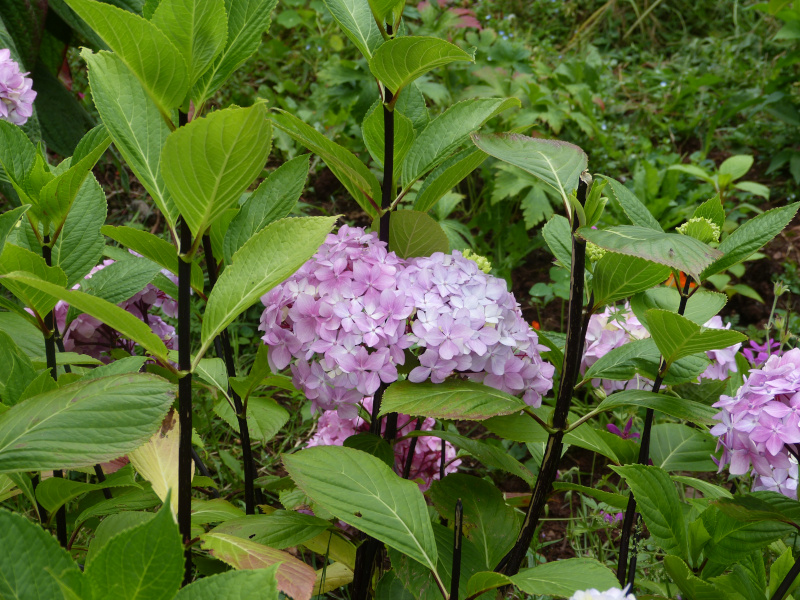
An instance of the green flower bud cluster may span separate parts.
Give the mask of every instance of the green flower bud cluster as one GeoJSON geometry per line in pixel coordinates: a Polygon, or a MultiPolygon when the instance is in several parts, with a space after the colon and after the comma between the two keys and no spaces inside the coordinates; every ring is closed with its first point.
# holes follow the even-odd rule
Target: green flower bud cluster
{"type": "Polygon", "coordinates": [[[677,228],[675,229],[680,233],[695,238],[704,243],[719,242],[721,232],[720,227],[707,218],[703,217],[693,217],[677,228]]]}
{"type": "Polygon", "coordinates": [[[468,249],[465,249],[462,254],[464,258],[471,260],[477,264],[479,269],[484,273],[489,274],[492,267],[490,261],[485,257],[477,254],[468,249]]]}
{"type": "Polygon", "coordinates": [[[586,255],[588,259],[592,262],[597,262],[606,254],[606,250],[590,242],[588,242],[586,246],[586,255]]]}

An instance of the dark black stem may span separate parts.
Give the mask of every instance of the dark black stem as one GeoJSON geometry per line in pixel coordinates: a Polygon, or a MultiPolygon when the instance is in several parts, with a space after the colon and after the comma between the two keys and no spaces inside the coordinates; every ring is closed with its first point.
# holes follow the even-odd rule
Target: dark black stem
{"type": "MultiPolygon", "coordinates": [[[[570,293],[568,308],[567,331],[564,362],[551,425],[556,431],[549,435],[538,478],[532,491],[531,501],[524,519],[522,528],[515,544],[494,570],[512,576],[518,572],[530,546],[554,482],[563,447],[562,441],[585,342],[585,336],[581,336],[590,307],[584,309],[585,255],[586,243],[574,234],[579,225],[577,215],[573,215],[572,232],[572,255],[570,293]]],[[[581,204],[585,204],[587,191],[591,180],[588,174],[583,174],[579,182],[577,196],[581,204]]]]}
{"type": "MultiPolygon", "coordinates": [[[[50,331],[50,335],[44,338],[45,346],[46,363],[54,382],[58,377],[56,355],[56,347],[55,320],[54,311],[50,310],[45,317],[45,326],[50,331]]],[[[66,508],[62,505],[58,510],[56,514],[56,526],[57,538],[61,546],[67,548],[67,543],[66,508]]],[[[48,267],[52,265],[52,250],[49,245],[50,241],[50,235],[44,235],[42,250],[42,254],[48,267]]],[[[59,469],[53,471],[53,477],[63,478],[63,471],[59,469]]]]}
{"type": "Polygon", "coordinates": [[[191,539],[191,497],[192,431],[192,388],[191,359],[190,297],[191,260],[188,256],[192,246],[192,233],[182,216],[179,221],[180,233],[180,255],[178,279],[178,334],[179,368],[184,374],[179,381],[178,397],[179,401],[179,420],[180,426],[178,480],[178,525],[185,547],[185,562],[184,585],[191,581],[192,570],[191,551],[187,544],[191,539]]]}
{"type": "MultiPolygon", "coordinates": [[[[410,472],[416,447],[418,441],[418,437],[412,437],[410,442],[402,475],[403,479],[408,479],[410,475],[410,472]]],[[[423,418],[418,418],[415,427],[415,431],[419,431],[423,422],[423,418]]]]}
{"type": "MultiPolygon", "coordinates": [[[[621,585],[629,584],[632,589],[635,579],[637,554],[634,549],[629,562],[628,557],[632,532],[638,523],[640,517],[636,511],[636,501],[632,492],[627,505],[622,527],[620,539],[620,550],[618,562],[617,578],[621,585]]],[[[648,463],[652,424],[654,419],[654,409],[647,409],[641,438],[638,463],[644,465],[648,463]]],[[[691,279],[687,276],[678,308],[678,314],[683,315],[688,301],[691,279]]],[[[652,393],[659,393],[665,372],[663,361],[659,366],[659,371],[653,384],[652,393]]],[[[638,531],[633,536],[633,545],[636,549],[641,536],[638,531]]]]}
{"type": "Polygon", "coordinates": [[[460,497],[457,501],[455,508],[454,533],[453,554],[451,576],[450,599],[458,600],[461,565],[463,516],[463,505],[460,497]]]}
{"type": "Polygon", "coordinates": [[[782,600],[792,585],[794,581],[800,572],[800,558],[799,556],[793,566],[784,578],[779,586],[771,598],[771,600],[782,600]]]}
{"type": "MultiPolygon", "coordinates": [[[[249,427],[246,417],[246,412],[240,397],[229,384],[228,391],[232,398],[238,423],[242,449],[242,453],[245,482],[245,500],[246,514],[250,515],[255,514],[256,498],[255,482],[256,474],[256,468],[251,445],[249,427]]],[[[229,335],[226,328],[215,341],[215,348],[219,357],[224,360],[229,378],[236,377],[236,369],[229,335]]],[[[209,294],[216,284],[217,278],[217,265],[209,235],[203,235],[203,247],[209,279],[209,294]]]]}

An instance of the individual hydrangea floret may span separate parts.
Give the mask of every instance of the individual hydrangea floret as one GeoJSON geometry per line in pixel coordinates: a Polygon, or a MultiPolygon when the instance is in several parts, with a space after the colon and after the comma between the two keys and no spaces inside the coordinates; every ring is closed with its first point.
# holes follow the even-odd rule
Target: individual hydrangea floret
{"type": "MultiPolygon", "coordinates": [[[[622,309],[607,307],[603,312],[592,315],[588,324],[585,350],[580,369],[582,374],[596,362],[612,350],[633,341],[649,338],[650,334],[639,321],[626,301],[622,309]]],[[[740,343],[724,349],[707,351],[707,356],[712,362],[701,375],[700,378],[722,380],[738,370],[735,359],[736,354],[741,347],[740,343]]],[[[625,389],[648,389],[653,385],[651,380],[637,376],[636,379],[628,381],[592,380],[592,385],[596,387],[601,385],[606,394],[625,389]]],[[[713,316],[703,327],[717,329],[728,329],[732,325],[724,325],[720,316],[713,316]]]]}
{"type": "MultiPolygon", "coordinates": [[[[348,419],[342,418],[337,411],[324,411],[318,420],[315,435],[307,442],[307,447],[330,445],[341,446],[348,437],[369,431],[369,423],[359,417],[348,419]]],[[[426,491],[432,482],[439,479],[440,473],[442,443],[440,439],[430,436],[420,436],[417,440],[409,474],[409,480],[419,480],[421,489],[426,491]]],[[[395,471],[399,474],[403,473],[411,443],[411,439],[405,439],[394,444],[395,460],[395,471]]],[[[456,449],[450,444],[445,442],[445,475],[457,472],[461,460],[456,458],[456,449]]],[[[406,435],[416,428],[416,419],[404,414],[398,414],[398,436],[406,435]]],[[[435,424],[435,419],[427,418],[421,424],[420,431],[433,431],[435,424]]],[[[364,399],[362,405],[368,414],[372,411],[372,396],[364,399]]]]}
{"type": "Polygon", "coordinates": [[[744,348],[742,352],[749,362],[755,367],[759,367],[764,364],[769,357],[773,355],[780,355],[781,344],[775,340],[770,338],[762,344],[758,344],[755,340],[750,340],[747,347],[744,348]]]}
{"type": "Polygon", "coordinates": [[[530,404],[538,407],[544,394],[552,387],[553,366],[541,360],[537,335],[527,324],[505,282],[480,271],[477,263],[456,252],[402,261],[373,233],[367,233],[362,229],[343,226],[336,235],[331,233],[315,255],[290,278],[261,298],[265,307],[259,328],[264,332],[263,341],[270,346],[269,361],[274,372],[291,367],[294,385],[310,399],[315,410],[338,410],[341,418],[356,418],[358,403],[375,393],[381,383],[388,384],[398,380],[397,366],[404,364],[406,348],[418,347],[420,365],[411,371],[409,379],[417,383],[428,379],[438,384],[451,375],[461,375],[522,397],[530,404]]]}
{"type": "Polygon", "coordinates": [[[634,595],[628,592],[630,586],[626,586],[624,589],[616,588],[612,588],[605,591],[601,592],[596,589],[591,589],[577,592],[571,596],[569,600],[636,600],[634,595]]]}
{"type": "Polygon", "coordinates": [[[11,57],[10,49],[0,49],[0,119],[5,120],[20,126],[25,124],[32,115],[34,100],[37,94],[32,88],[32,80],[24,76],[29,73],[21,73],[18,64],[11,57]]]}
{"type": "Polygon", "coordinates": [[[755,476],[754,489],[775,491],[792,498],[797,499],[798,469],[798,458],[800,439],[800,349],[792,349],[781,356],[775,355],[769,357],[760,369],[752,369],[734,397],[722,395],[719,401],[712,406],[722,409],[715,417],[720,422],[711,429],[712,434],[719,437],[718,445],[724,450],[719,465],[720,471],[727,465],[731,474],[742,475],[752,470],[755,476]]]}
{"type": "MultiPolygon", "coordinates": [[[[65,351],[76,352],[88,355],[107,363],[111,361],[110,351],[119,347],[133,355],[136,343],[123,337],[115,330],[88,314],[80,314],[67,325],[69,306],[63,301],[59,301],[54,308],[56,323],[62,335],[65,351]]],[[[165,293],[149,283],[144,289],[118,305],[148,325],[155,334],[164,341],[167,348],[177,350],[177,336],[174,327],[166,322],[159,316],[153,313],[153,309],[159,308],[164,315],[177,318],[177,302],[165,293]]],[[[95,267],[83,279],[89,279],[95,274],[116,261],[106,259],[102,264],[95,267]]],[[[72,289],[79,289],[81,284],[76,284],[72,289]]],[[[175,278],[171,273],[166,273],[168,277],[175,278]]]]}

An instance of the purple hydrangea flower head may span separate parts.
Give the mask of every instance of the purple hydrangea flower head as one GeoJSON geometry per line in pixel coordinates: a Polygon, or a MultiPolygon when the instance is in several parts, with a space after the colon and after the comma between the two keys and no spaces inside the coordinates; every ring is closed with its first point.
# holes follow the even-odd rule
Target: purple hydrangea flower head
{"type": "MultiPolygon", "coordinates": [[[[613,349],[620,347],[631,341],[649,338],[650,334],[639,321],[626,301],[622,309],[607,307],[603,312],[592,315],[587,330],[586,346],[580,368],[582,373],[613,349]]],[[[735,360],[736,353],[742,345],[737,344],[724,349],[707,351],[707,356],[712,362],[702,374],[701,378],[722,380],[727,378],[731,372],[738,372],[735,360]]],[[[625,389],[650,389],[653,382],[638,376],[632,381],[592,380],[592,386],[602,386],[607,395],[625,389]]],[[[724,325],[720,316],[714,316],[703,327],[717,329],[730,328],[730,324],[724,325]]]]}
{"type": "Polygon", "coordinates": [[[551,389],[554,367],[540,359],[538,337],[522,317],[521,310],[503,281],[480,270],[476,262],[455,251],[451,256],[439,252],[430,257],[401,260],[373,233],[344,225],[336,234],[330,234],[315,255],[292,276],[261,299],[265,307],[259,329],[265,332],[262,340],[270,346],[269,359],[273,371],[290,367],[295,386],[311,400],[314,410],[338,410],[340,418],[354,418],[358,403],[374,394],[381,383],[388,384],[398,380],[397,367],[405,363],[405,349],[417,348],[420,364],[408,376],[413,383],[429,380],[437,384],[456,374],[522,397],[531,405],[540,406],[542,396],[551,389]]]}
{"type": "MultiPolygon", "coordinates": [[[[117,331],[88,314],[80,314],[67,325],[69,305],[63,301],[59,301],[54,308],[56,322],[63,338],[65,350],[85,354],[107,363],[112,360],[109,351],[120,347],[133,355],[136,344],[132,341],[122,337],[117,331]]],[[[169,349],[177,349],[177,337],[174,327],[152,311],[157,307],[165,314],[172,317],[177,316],[177,304],[175,300],[149,283],[144,289],[118,305],[147,324],[157,336],[161,338],[169,349]]],[[[89,279],[96,273],[114,262],[106,259],[102,264],[95,267],[84,278],[89,279]]],[[[76,284],[72,289],[79,289],[81,284],[76,284]]],[[[174,277],[170,272],[167,277],[174,277]]]]}
{"type": "Polygon", "coordinates": [[[733,397],[723,395],[714,406],[722,410],[715,416],[720,422],[711,429],[711,433],[719,437],[718,444],[723,450],[719,466],[721,471],[727,465],[731,474],[740,475],[752,471],[756,478],[754,489],[776,491],[792,498],[797,498],[798,468],[798,458],[800,439],[800,349],[792,349],[781,356],[771,355],[760,369],[751,369],[743,384],[733,397]]]}
{"type": "Polygon", "coordinates": [[[37,94],[32,88],[32,80],[24,76],[29,73],[21,73],[18,64],[11,57],[10,49],[0,49],[0,119],[5,120],[21,127],[32,116],[33,102],[37,94]]]}
{"type": "MultiPolygon", "coordinates": [[[[343,418],[339,410],[323,411],[317,423],[316,432],[307,444],[307,447],[326,445],[342,445],[347,438],[353,435],[369,431],[369,424],[356,414],[351,418],[343,418]]],[[[409,476],[409,480],[421,480],[420,486],[423,491],[428,489],[432,481],[439,479],[441,458],[441,439],[425,436],[417,438],[409,476]]],[[[403,473],[411,443],[410,438],[396,443],[394,447],[395,457],[395,472],[403,473]]],[[[456,459],[456,449],[451,445],[445,442],[445,475],[455,473],[461,463],[460,459],[456,459]]],[[[414,430],[416,426],[416,419],[404,414],[398,414],[398,436],[404,435],[414,430]]],[[[425,418],[420,428],[421,431],[433,431],[435,424],[434,419],[425,418]]],[[[371,414],[373,397],[365,397],[362,403],[365,410],[371,414]]]]}

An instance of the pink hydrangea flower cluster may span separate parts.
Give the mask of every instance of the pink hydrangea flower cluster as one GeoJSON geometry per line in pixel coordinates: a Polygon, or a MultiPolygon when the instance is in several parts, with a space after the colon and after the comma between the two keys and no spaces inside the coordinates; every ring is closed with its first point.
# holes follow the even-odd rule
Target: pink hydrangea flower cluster
{"type": "Polygon", "coordinates": [[[513,394],[521,394],[527,403],[537,407],[552,385],[553,366],[541,360],[537,335],[525,322],[512,294],[507,291],[505,282],[481,272],[476,263],[457,252],[402,261],[374,234],[344,225],[337,234],[330,234],[314,256],[289,279],[261,298],[265,307],[259,328],[264,331],[263,341],[270,346],[269,363],[275,372],[290,366],[295,386],[311,400],[315,410],[338,410],[340,418],[355,419],[359,402],[375,393],[381,382],[388,384],[398,379],[397,366],[405,363],[405,350],[415,345],[421,350],[420,365],[411,371],[409,379],[417,383],[430,378],[435,384],[456,373],[513,394]]]}
{"type": "MultiPolygon", "coordinates": [[[[65,350],[88,355],[107,363],[112,360],[108,353],[115,348],[121,348],[133,354],[136,343],[124,338],[115,330],[88,314],[82,313],[67,325],[66,321],[69,307],[64,301],[59,301],[54,308],[57,326],[62,334],[65,350]]],[[[154,308],[159,308],[164,314],[173,318],[177,317],[177,301],[150,283],[144,289],[118,305],[150,326],[153,332],[161,338],[169,349],[177,349],[177,336],[174,327],[152,312],[154,308]]],[[[102,264],[95,267],[84,278],[89,279],[96,273],[113,263],[113,260],[105,260],[102,264]]],[[[168,277],[175,279],[171,273],[164,272],[168,277]]],[[[72,289],[79,289],[81,284],[76,284],[72,289]]]]}
{"type": "Polygon", "coordinates": [[[731,474],[740,475],[752,470],[755,477],[754,489],[775,491],[792,498],[797,499],[798,469],[798,458],[800,439],[800,349],[792,349],[781,356],[773,355],[758,369],[752,369],[734,397],[722,396],[714,406],[722,410],[715,416],[720,422],[711,429],[711,433],[719,437],[719,444],[723,449],[720,465],[720,471],[727,465],[731,474]]]}
{"type": "Polygon", "coordinates": [[[0,49],[0,119],[5,120],[21,127],[32,115],[34,100],[37,94],[32,88],[32,80],[24,76],[28,73],[21,73],[18,64],[11,57],[10,49],[0,49]]]}
{"type": "MultiPolygon", "coordinates": [[[[622,309],[609,306],[602,312],[591,316],[587,330],[586,345],[580,368],[581,373],[585,373],[587,369],[610,351],[632,341],[649,338],[650,334],[640,322],[626,301],[622,309]]],[[[728,377],[730,373],[738,370],[735,357],[742,344],[737,344],[724,349],[707,351],[707,356],[712,362],[700,376],[701,378],[722,380],[728,377]]],[[[649,389],[652,385],[652,381],[637,376],[636,379],[628,381],[592,380],[592,386],[602,386],[607,395],[625,389],[649,389]]],[[[716,329],[730,328],[730,322],[726,327],[720,316],[714,316],[703,326],[716,329]]]]}
{"type": "MultiPolygon", "coordinates": [[[[307,447],[327,445],[342,445],[347,438],[353,435],[369,431],[369,423],[359,417],[350,419],[342,418],[336,410],[323,412],[317,423],[317,428],[307,447]]],[[[430,435],[417,438],[409,476],[410,481],[417,479],[423,482],[420,486],[423,491],[428,489],[432,481],[439,479],[441,459],[441,440],[430,435]]],[[[399,441],[394,445],[395,459],[395,471],[399,474],[403,473],[411,443],[410,439],[399,441]]],[[[445,442],[445,475],[456,472],[461,463],[461,459],[456,459],[456,449],[450,444],[445,442]]],[[[416,426],[416,419],[405,414],[398,414],[398,436],[404,435],[414,430],[416,426]]],[[[422,421],[420,431],[433,431],[435,424],[435,419],[427,418],[422,421]]],[[[366,397],[362,403],[365,410],[371,414],[373,397],[366,397]]]]}

